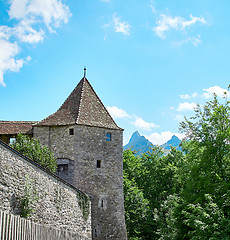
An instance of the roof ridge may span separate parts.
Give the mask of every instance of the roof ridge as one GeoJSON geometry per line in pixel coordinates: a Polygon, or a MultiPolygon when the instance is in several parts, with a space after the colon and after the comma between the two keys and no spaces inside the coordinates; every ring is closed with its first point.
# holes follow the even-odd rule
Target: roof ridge
{"type": "Polygon", "coordinates": [[[92,90],[99,101],[104,109],[110,117],[113,122],[117,128],[121,129],[123,129],[119,127],[114,120],[108,111],[99,97],[92,86],[87,79],[88,78],[85,78],[87,81],[92,90]]]}
{"type": "Polygon", "coordinates": [[[83,77],[83,79],[81,81],[83,80],[81,92],[80,98],[79,109],[78,107],[77,117],[75,123],[78,123],[79,117],[81,113],[82,99],[83,99],[84,89],[85,88],[84,85],[86,79],[87,81],[86,77],[83,77]]]}

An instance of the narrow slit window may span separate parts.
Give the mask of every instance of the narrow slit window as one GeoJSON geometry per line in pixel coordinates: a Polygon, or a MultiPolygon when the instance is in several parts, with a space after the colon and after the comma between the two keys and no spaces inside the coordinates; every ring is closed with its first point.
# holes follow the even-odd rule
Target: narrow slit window
{"type": "Polygon", "coordinates": [[[101,201],[101,206],[103,209],[103,198],[101,201]]]}
{"type": "Polygon", "coordinates": [[[69,135],[74,135],[74,129],[72,128],[70,129],[69,130],[69,135]]]}
{"type": "Polygon", "coordinates": [[[97,160],[97,168],[101,168],[101,160],[97,160]]]}
{"type": "Polygon", "coordinates": [[[112,133],[108,132],[106,134],[106,141],[111,142],[111,134],[112,133]]]}

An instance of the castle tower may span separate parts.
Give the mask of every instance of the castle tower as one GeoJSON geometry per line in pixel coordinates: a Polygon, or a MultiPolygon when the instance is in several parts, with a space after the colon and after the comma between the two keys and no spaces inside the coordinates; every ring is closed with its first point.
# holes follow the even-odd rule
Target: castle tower
{"type": "Polygon", "coordinates": [[[34,138],[40,139],[41,144],[48,146],[53,151],[58,162],[58,175],[63,178],[78,188],[90,195],[92,199],[92,233],[93,239],[98,239],[102,240],[109,239],[113,239],[122,240],[127,239],[126,232],[124,214],[123,185],[123,171],[122,144],[123,130],[118,127],[100,100],[85,76],[84,76],[77,86],[72,92],[60,108],[53,114],[38,123],[34,125],[34,138]]]}

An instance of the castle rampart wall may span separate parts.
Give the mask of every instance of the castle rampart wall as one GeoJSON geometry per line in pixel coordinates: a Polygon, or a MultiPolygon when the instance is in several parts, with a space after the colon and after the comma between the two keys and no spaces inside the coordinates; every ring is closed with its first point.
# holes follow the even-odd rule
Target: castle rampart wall
{"type": "Polygon", "coordinates": [[[32,196],[37,198],[32,204],[33,211],[29,219],[37,223],[63,230],[67,230],[87,238],[91,239],[91,202],[86,195],[72,186],[66,183],[59,178],[45,170],[35,163],[14,151],[4,143],[0,142],[0,210],[10,214],[19,215],[21,212],[21,203],[24,196],[25,198],[25,189],[27,188],[31,189],[32,196]],[[86,207],[79,207],[83,205],[86,207]]]}

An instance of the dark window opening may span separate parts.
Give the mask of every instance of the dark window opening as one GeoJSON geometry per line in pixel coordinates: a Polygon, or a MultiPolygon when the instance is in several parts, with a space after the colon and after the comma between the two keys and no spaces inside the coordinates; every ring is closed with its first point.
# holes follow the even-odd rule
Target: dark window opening
{"type": "Polygon", "coordinates": [[[95,228],[95,237],[97,237],[97,230],[95,228]]]}
{"type": "Polygon", "coordinates": [[[111,141],[111,133],[107,132],[109,133],[106,133],[106,141],[112,142],[111,141]]]}
{"type": "Polygon", "coordinates": [[[103,198],[101,201],[101,206],[103,209],[103,198]]]}
{"type": "Polygon", "coordinates": [[[69,135],[74,135],[74,129],[72,128],[70,129],[69,130],[69,135]]]}
{"type": "Polygon", "coordinates": [[[101,160],[97,160],[97,168],[101,168],[101,160]]]}
{"type": "Polygon", "coordinates": [[[68,172],[68,164],[59,164],[57,167],[57,172],[58,174],[65,173],[67,174],[68,172]]]}

